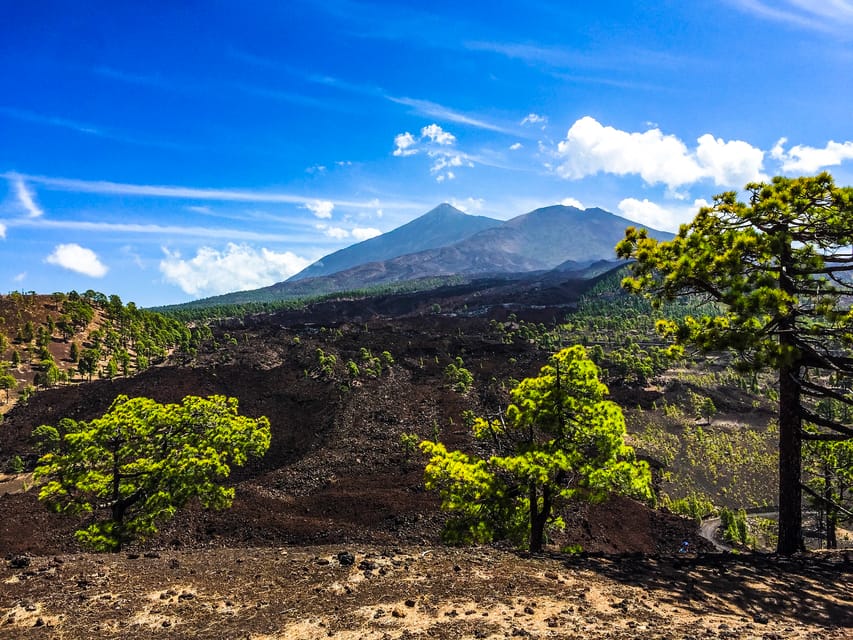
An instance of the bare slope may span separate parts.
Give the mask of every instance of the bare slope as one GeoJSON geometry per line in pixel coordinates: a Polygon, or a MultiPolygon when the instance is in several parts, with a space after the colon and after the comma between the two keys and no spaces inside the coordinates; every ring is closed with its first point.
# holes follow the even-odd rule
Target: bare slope
{"type": "Polygon", "coordinates": [[[326,256],[290,278],[291,282],[308,278],[328,275],[367,263],[385,260],[402,255],[440,247],[457,242],[485,229],[499,225],[499,221],[487,217],[468,215],[448,204],[443,203],[422,216],[385,234],[355,244],[326,256]]]}

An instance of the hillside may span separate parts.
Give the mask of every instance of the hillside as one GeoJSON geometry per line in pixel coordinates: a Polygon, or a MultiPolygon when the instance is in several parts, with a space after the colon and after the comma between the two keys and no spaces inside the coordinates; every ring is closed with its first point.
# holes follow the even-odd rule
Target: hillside
{"type": "Polygon", "coordinates": [[[4,393],[0,401],[0,417],[19,400],[25,401],[40,388],[79,383],[93,377],[113,377],[143,370],[161,361],[177,346],[190,347],[192,332],[179,322],[123,303],[117,296],[107,296],[98,292],[88,291],[83,294],[75,292],[46,295],[14,292],[8,295],[0,295],[0,380],[4,393]]]}
{"type": "Polygon", "coordinates": [[[207,512],[191,504],[148,541],[132,546],[127,555],[105,558],[83,554],[71,535],[81,519],[52,513],[39,504],[33,490],[6,494],[0,478],[0,546],[8,556],[1,575],[8,587],[0,598],[0,638],[38,632],[68,637],[144,637],[159,628],[176,637],[192,637],[202,628],[217,636],[296,637],[406,638],[568,634],[613,638],[635,637],[638,632],[677,637],[703,630],[735,637],[833,638],[836,625],[850,626],[851,603],[845,593],[825,587],[849,580],[850,566],[843,555],[778,566],[757,556],[739,560],[715,556],[693,520],[618,497],[599,505],[567,504],[565,531],[552,531],[548,555],[532,559],[492,548],[455,550],[440,547],[444,518],[435,495],[423,489],[423,461],[403,444],[402,435],[410,432],[468,450],[475,446],[460,417],[466,409],[482,416],[508,403],[508,381],[533,374],[557,345],[585,340],[593,351],[599,348],[613,398],[625,409],[632,444],[667,470],[657,480],[663,504],[700,492],[731,506],[763,504],[774,492],[772,415],[765,401],[736,387],[723,366],[665,369],[651,345],[630,346],[623,336],[648,335],[654,319],[638,300],[615,292],[616,273],[551,290],[541,281],[490,281],[398,296],[324,301],[296,310],[217,321],[206,338],[133,375],[44,389],[10,411],[0,426],[0,465],[17,456],[30,469],[38,455],[29,434],[34,426],[67,417],[86,420],[102,414],[117,394],[143,395],[162,402],[176,402],[186,394],[238,396],[242,414],[270,417],[274,438],[267,456],[234,473],[235,503],[227,512],[207,512]],[[451,390],[444,367],[461,357],[475,379],[469,393],[451,390]],[[697,396],[713,398],[717,413],[701,426],[691,413],[697,396]],[[809,588],[809,606],[778,605],[782,593],[798,594],[809,588]],[[685,538],[699,556],[680,557],[675,553],[685,538]],[[580,545],[591,557],[560,554],[567,545],[580,545]],[[353,566],[340,562],[340,552],[353,554],[353,566]],[[359,375],[350,374],[349,361],[358,364],[359,375]]]}
{"type": "MultiPolygon", "coordinates": [[[[177,539],[182,545],[311,543],[368,540],[387,543],[438,539],[442,518],[434,495],[422,491],[422,464],[401,446],[401,434],[414,432],[423,437],[439,437],[450,445],[466,445],[472,435],[459,427],[462,411],[485,414],[507,404],[507,381],[535,373],[556,344],[573,339],[571,333],[556,335],[539,320],[564,316],[572,299],[576,304],[584,288],[559,290],[524,288],[522,283],[497,282],[475,293],[461,286],[424,294],[323,302],[298,310],[217,321],[210,336],[191,350],[175,352],[168,361],[135,374],[43,390],[8,413],[0,431],[0,465],[18,455],[30,469],[37,455],[29,434],[35,425],[55,423],[59,417],[90,419],[103,413],[118,393],[150,397],[160,402],[178,402],[184,395],[221,393],[239,397],[241,410],[249,416],[267,415],[273,423],[273,447],[262,460],[236,474],[237,498],[233,509],[217,514],[191,510],[182,514],[149,544],[161,546],[177,539]],[[443,369],[460,356],[475,378],[471,393],[459,394],[449,388],[443,369]],[[378,366],[374,359],[387,350],[394,363],[378,366]],[[501,294],[530,305],[484,304],[508,299],[501,294]],[[362,372],[353,379],[346,365],[351,359],[362,372]],[[319,353],[336,357],[331,369],[325,366],[319,353]],[[542,305],[549,297],[555,306],[542,305]]],[[[643,523],[640,538],[627,538],[606,526],[609,506],[574,513],[565,537],[592,551],[665,551],[686,535],[700,545],[693,523],[637,505],[630,508],[643,523]],[[601,516],[603,529],[589,527],[601,516]]],[[[50,515],[29,492],[0,499],[3,509],[18,516],[0,523],[0,542],[8,549],[49,552],[75,549],[70,533],[76,521],[50,515]]],[[[648,409],[658,402],[684,403],[695,385],[674,387],[673,395],[624,383],[615,370],[610,382],[614,397],[629,411],[629,428],[653,455],[672,435],[650,429],[648,409]]],[[[722,416],[755,414],[756,425],[766,424],[769,416],[751,407],[752,398],[712,391],[722,416]]],[[[689,458],[677,459],[686,468],[670,481],[678,496],[698,487],[689,480],[689,458]]],[[[700,481],[706,492],[734,477],[723,472],[700,481]]],[[[659,415],[652,424],[678,433],[686,428],[659,415]]],[[[742,474],[755,473],[760,467],[744,455],[742,474]]],[[[773,491],[751,477],[743,486],[755,491],[773,491]]],[[[621,302],[615,307],[637,317],[644,317],[621,302]]],[[[625,366],[624,355],[608,366],[625,366]]],[[[747,500],[742,494],[732,493],[732,499],[747,500]]],[[[586,329],[587,339],[599,339],[586,329]]]]}
{"type": "Polygon", "coordinates": [[[485,217],[465,214],[447,203],[443,203],[422,216],[387,233],[355,244],[326,256],[290,278],[288,282],[328,275],[367,263],[386,260],[398,256],[440,247],[458,242],[482,230],[499,225],[500,221],[485,217]]]}

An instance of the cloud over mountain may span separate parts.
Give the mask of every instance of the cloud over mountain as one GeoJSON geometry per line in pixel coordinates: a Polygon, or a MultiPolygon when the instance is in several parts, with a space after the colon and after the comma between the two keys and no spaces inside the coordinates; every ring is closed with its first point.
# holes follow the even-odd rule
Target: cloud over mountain
{"type": "Polygon", "coordinates": [[[188,295],[214,295],[241,289],[259,288],[287,278],[307,266],[311,262],[289,251],[280,253],[264,248],[258,250],[246,244],[229,243],[223,251],[205,246],[199,248],[193,258],[186,260],[178,253],[163,249],[165,256],[160,263],[160,271],[167,282],[178,285],[188,295]]]}

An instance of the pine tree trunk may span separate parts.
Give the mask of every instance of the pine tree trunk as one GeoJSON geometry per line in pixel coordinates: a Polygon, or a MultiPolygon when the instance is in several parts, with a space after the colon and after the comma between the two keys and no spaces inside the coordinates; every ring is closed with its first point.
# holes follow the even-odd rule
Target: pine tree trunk
{"type": "Polygon", "coordinates": [[[777,547],[777,553],[784,555],[791,555],[804,549],[802,526],[802,496],[801,479],[802,447],[800,407],[800,388],[796,380],[799,373],[799,365],[780,367],[779,414],[779,533],[777,547]]]}
{"type": "Polygon", "coordinates": [[[544,538],[545,526],[550,515],[552,499],[550,490],[547,486],[543,486],[542,491],[542,508],[540,509],[536,498],[537,492],[535,483],[532,482],[530,492],[531,503],[530,510],[530,534],[529,549],[531,552],[538,553],[542,552],[544,545],[544,538]]]}
{"type": "Polygon", "coordinates": [[[825,515],[827,549],[837,549],[837,533],[836,533],[838,518],[838,510],[831,505],[834,501],[832,479],[829,469],[826,469],[824,498],[826,503],[826,517],[825,515]]]}

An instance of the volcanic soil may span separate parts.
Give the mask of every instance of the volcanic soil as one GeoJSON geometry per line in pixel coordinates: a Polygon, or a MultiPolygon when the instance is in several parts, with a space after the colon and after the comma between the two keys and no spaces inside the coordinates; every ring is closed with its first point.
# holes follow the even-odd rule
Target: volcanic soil
{"type": "Polygon", "coordinates": [[[410,314],[390,322],[369,309],[325,305],[322,314],[284,313],[224,322],[215,328],[216,340],[192,355],[180,354],[133,377],[66,386],[41,392],[6,415],[0,430],[0,453],[21,455],[30,468],[38,456],[29,434],[38,424],[54,424],[63,417],[88,420],[104,413],[118,393],[175,403],[186,395],[225,394],[239,398],[242,414],[269,417],[274,435],[268,454],[231,474],[236,496],[232,509],[211,513],[189,504],[153,538],[112,556],[83,553],[72,537],[81,519],[47,512],[32,490],[0,495],[0,581],[0,637],[98,638],[199,637],[234,638],[596,638],[843,638],[851,628],[850,557],[814,555],[787,560],[758,556],[730,557],[711,553],[692,521],[620,497],[596,506],[575,505],[566,511],[567,531],[555,537],[548,555],[529,557],[496,547],[448,548],[439,543],[444,518],[435,495],[423,490],[423,460],[400,444],[402,433],[439,438],[451,447],[477,449],[460,419],[465,409],[483,415],[507,405],[507,381],[534,374],[549,355],[524,339],[510,342],[484,318],[410,314]],[[474,390],[464,395],[450,389],[443,371],[458,355],[475,376],[474,390]],[[347,360],[364,363],[364,349],[377,358],[386,350],[394,360],[378,374],[347,375],[347,360]],[[333,370],[322,371],[317,350],[336,356],[333,370]],[[581,545],[584,555],[563,555],[558,551],[566,544],[581,545]],[[685,538],[691,542],[691,554],[675,553],[685,538]]]}

